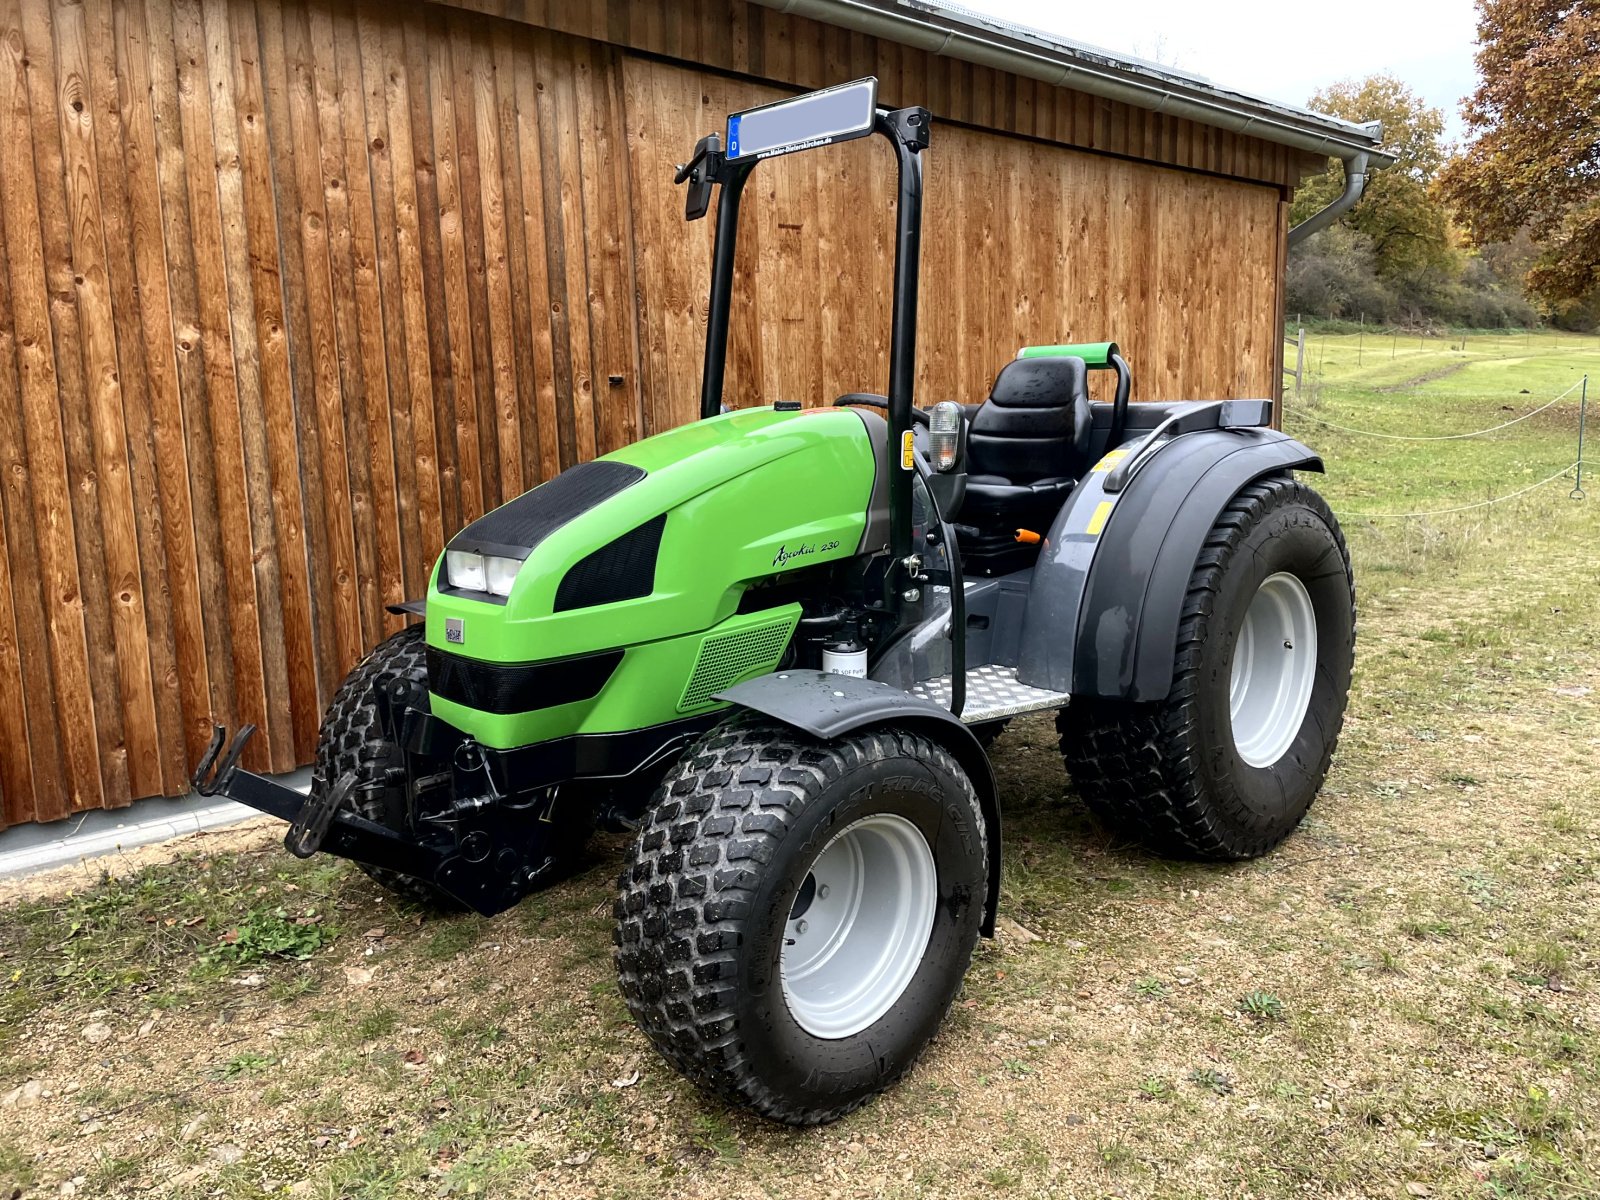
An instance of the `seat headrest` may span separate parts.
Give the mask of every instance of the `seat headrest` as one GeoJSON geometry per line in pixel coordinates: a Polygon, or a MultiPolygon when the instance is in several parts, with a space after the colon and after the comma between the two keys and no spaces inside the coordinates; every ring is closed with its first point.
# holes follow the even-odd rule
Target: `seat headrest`
{"type": "Polygon", "coordinates": [[[1070,407],[1081,401],[1087,402],[1087,367],[1081,358],[1069,356],[1017,359],[1009,362],[997,375],[988,400],[1002,407],[1025,408],[1070,407]]]}

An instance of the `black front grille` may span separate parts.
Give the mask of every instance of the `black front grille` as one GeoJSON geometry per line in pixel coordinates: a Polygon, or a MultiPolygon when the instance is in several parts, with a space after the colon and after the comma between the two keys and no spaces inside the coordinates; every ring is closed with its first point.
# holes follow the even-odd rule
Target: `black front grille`
{"type": "Polygon", "coordinates": [[[553,611],[559,612],[584,608],[647,596],[654,590],[655,569],[666,516],[662,514],[581,559],[565,574],[557,590],[553,611]]]}
{"type": "Polygon", "coordinates": [[[647,472],[635,466],[613,461],[596,461],[575,466],[520,497],[474,521],[459,532],[450,542],[450,549],[497,553],[522,559],[552,533],[585,512],[644,478],[647,472]]]}
{"type": "Polygon", "coordinates": [[[459,656],[430,646],[426,653],[430,691],[443,698],[477,710],[497,714],[520,713],[590,699],[598,694],[619,665],[624,652],[619,649],[571,658],[524,664],[488,663],[459,656]]]}

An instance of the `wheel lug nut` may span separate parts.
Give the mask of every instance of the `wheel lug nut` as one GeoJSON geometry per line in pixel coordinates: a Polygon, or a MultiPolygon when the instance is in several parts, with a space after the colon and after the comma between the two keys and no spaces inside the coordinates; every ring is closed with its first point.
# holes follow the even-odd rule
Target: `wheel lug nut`
{"type": "Polygon", "coordinates": [[[830,889],[827,885],[820,885],[817,890],[817,896],[819,899],[828,897],[830,889]]]}
{"type": "Polygon", "coordinates": [[[796,934],[804,934],[807,930],[807,922],[802,919],[796,923],[796,934]]]}

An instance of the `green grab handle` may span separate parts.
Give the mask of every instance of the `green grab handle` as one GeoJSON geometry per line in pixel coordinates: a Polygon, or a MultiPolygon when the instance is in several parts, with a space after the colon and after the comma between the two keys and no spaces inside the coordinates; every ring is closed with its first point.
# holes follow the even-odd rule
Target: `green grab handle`
{"type": "Polygon", "coordinates": [[[1108,368],[1112,366],[1110,357],[1120,353],[1116,342],[1107,342],[1061,345],[1028,346],[1021,349],[1018,354],[1019,359],[1063,356],[1081,358],[1089,368],[1108,368]]]}

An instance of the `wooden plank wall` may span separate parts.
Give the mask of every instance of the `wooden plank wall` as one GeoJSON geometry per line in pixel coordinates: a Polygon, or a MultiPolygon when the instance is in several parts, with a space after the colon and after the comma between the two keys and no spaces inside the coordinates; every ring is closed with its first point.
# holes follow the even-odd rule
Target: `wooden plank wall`
{"type": "MultiPolygon", "coordinates": [[[[1270,397],[1273,393],[1278,272],[1278,189],[936,124],[927,160],[917,376],[920,400],[981,401],[999,368],[1024,344],[1116,338],[1133,364],[1135,399],[1270,397]]],[[[894,159],[879,138],[764,162],[746,189],[736,277],[751,302],[735,307],[725,397],[739,405],[791,400],[823,405],[844,392],[886,390],[895,194],[894,159]]],[[[646,427],[667,428],[696,416],[714,216],[685,227],[680,190],[659,186],[699,135],[717,127],[718,115],[779,97],[780,91],[647,60],[624,62],[641,293],[653,300],[640,312],[646,427]]]]}
{"type": "MultiPolygon", "coordinates": [[[[0,825],[180,792],[214,720],[263,727],[247,764],[277,771],[310,761],[321,709],[353,661],[399,622],[383,606],[420,593],[444,539],[464,522],[564,468],[694,414],[712,223],[684,226],[670,166],[730,110],[780,93],[750,82],[627,54],[624,45],[692,56],[803,86],[879,69],[907,101],[937,97],[959,118],[1035,135],[1030,141],[941,124],[930,159],[920,385],[926,398],[975,399],[1020,341],[1114,334],[1132,353],[1140,396],[1270,394],[1280,194],[1295,165],[1280,150],[1073,99],[986,72],[724,1],[528,5],[508,20],[451,7],[358,0],[0,0],[0,723],[0,825]],[[1143,154],[1263,180],[1249,184],[1115,157],[1143,154]],[[717,7],[742,14],[731,63],[717,7]]],[[[751,193],[739,278],[753,300],[734,324],[730,396],[753,402],[884,388],[892,166],[881,145],[865,142],[768,165],[751,193]]]]}
{"type": "Polygon", "coordinates": [[[421,594],[445,536],[476,515],[565,467],[636,439],[641,421],[620,72],[615,48],[442,8],[331,0],[0,0],[0,721],[15,733],[0,742],[0,823],[53,818],[146,795],[179,793],[214,720],[262,726],[248,762],[257,769],[288,770],[312,757],[320,711],[351,663],[399,622],[383,605],[421,594]]]}
{"type": "Polygon", "coordinates": [[[940,120],[966,123],[985,131],[999,130],[1086,149],[1294,188],[1301,176],[1326,169],[1325,158],[1252,137],[978,65],[738,0],[432,0],[730,73],[782,82],[802,91],[873,74],[880,79],[880,100],[893,105],[925,104],[940,120]]]}

